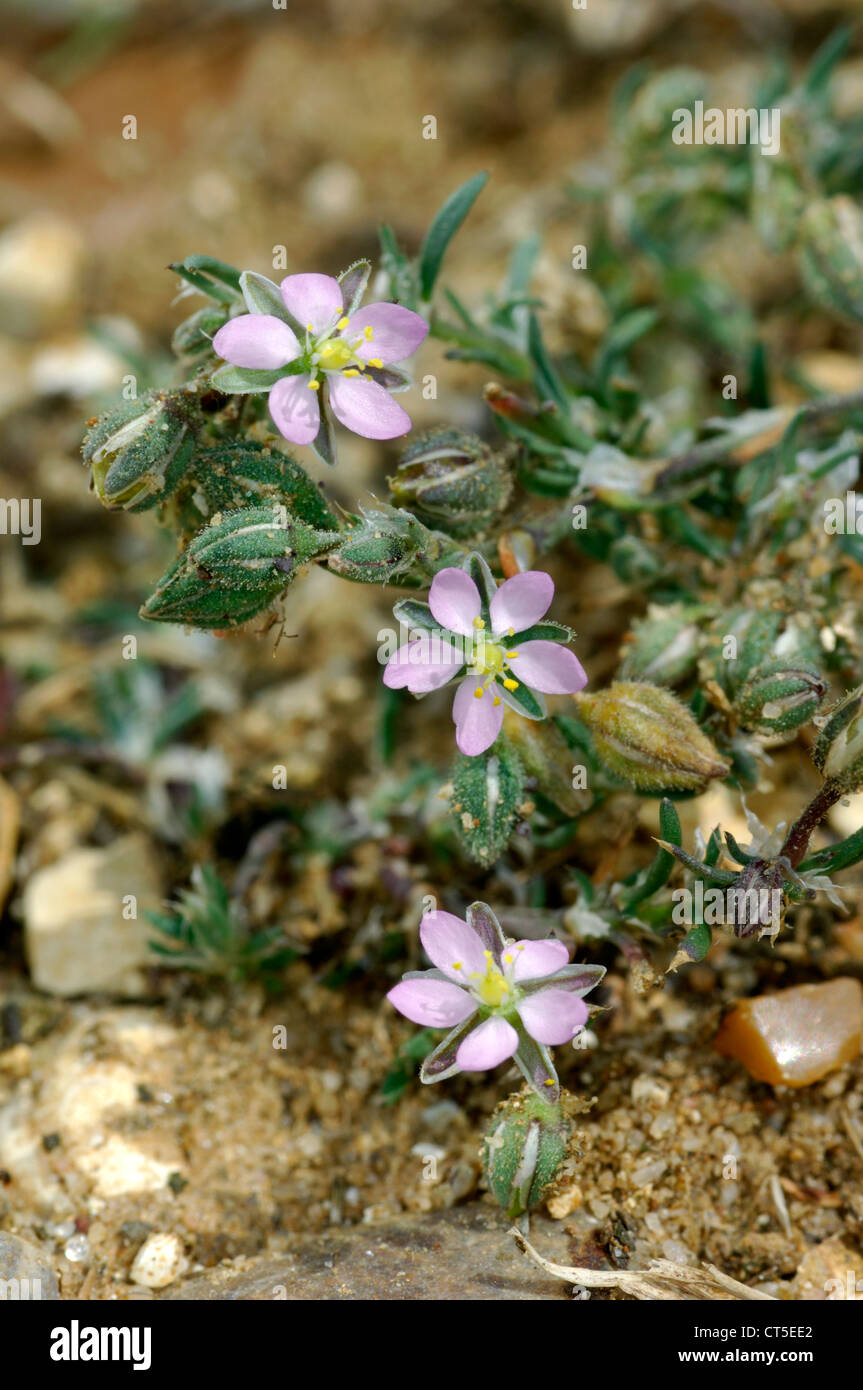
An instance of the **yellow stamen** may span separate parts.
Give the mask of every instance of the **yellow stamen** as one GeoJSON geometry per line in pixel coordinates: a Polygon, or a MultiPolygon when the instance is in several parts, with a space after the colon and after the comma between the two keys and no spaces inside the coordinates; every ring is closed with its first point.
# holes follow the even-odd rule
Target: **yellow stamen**
{"type": "Polygon", "coordinates": [[[384,364],[380,358],[375,358],[373,359],[369,359],[369,364],[377,368],[382,368],[384,364]]]}
{"type": "Polygon", "coordinates": [[[485,686],[478,686],[474,693],[475,698],[481,698],[485,692],[485,686]]]}
{"type": "Polygon", "coordinates": [[[549,1078],[544,1081],[543,1084],[548,1087],[552,1087],[555,1084],[553,1079],[549,1078]]]}
{"type": "Polygon", "coordinates": [[[310,331],[314,331],[313,329],[313,325],[310,323],[307,324],[307,329],[310,331]]]}
{"type": "Polygon", "coordinates": [[[315,390],[319,390],[321,385],[320,381],[311,378],[308,384],[309,389],[315,390]]]}
{"type": "Polygon", "coordinates": [[[495,696],[493,700],[493,705],[496,707],[500,705],[501,701],[500,697],[495,696]]]}
{"type": "Polygon", "coordinates": [[[346,377],[356,377],[360,375],[359,370],[354,368],[344,369],[343,375],[346,377]]]}
{"type": "Polygon", "coordinates": [[[503,682],[504,688],[510,691],[512,691],[518,688],[518,682],[512,679],[505,679],[503,682]]]}
{"type": "Polygon", "coordinates": [[[452,963],[452,968],[456,970],[461,970],[463,967],[463,963],[459,961],[452,963]]]}
{"type": "Polygon", "coordinates": [[[370,326],[366,326],[364,330],[364,336],[367,341],[371,341],[373,338],[373,330],[370,326]]]}
{"type": "Polygon", "coordinates": [[[518,651],[512,651],[506,653],[507,660],[511,660],[518,657],[518,651]]]}
{"type": "Polygon", "coordinates": [[[481,617],[477,617],[473,619],[473,626],[478,629],[484,629],[485,625],[484,621],[481,617]]]}
{"type": "Polygon", "coordinates": [[[510,964],[513,962],[513,958],[512,954],[508,953],[503,956],[504,963],[510,964]]]}
{"type": "Polygon", "coordinates": [[[349,321],[348,317],[344,316],[339,319],[337,326],[338,330],[343,330],[347,326],[349,321]]]}
{"type": "Polygon", "coordinates": [[[513,627],[510,627],[507,631],[507,635],[511,637],[515,635],[515,631],[513,627]]]}

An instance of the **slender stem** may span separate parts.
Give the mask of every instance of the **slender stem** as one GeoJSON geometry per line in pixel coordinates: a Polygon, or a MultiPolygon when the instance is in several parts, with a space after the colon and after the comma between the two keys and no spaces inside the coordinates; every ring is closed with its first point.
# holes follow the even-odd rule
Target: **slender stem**
{"type": "Polygon", "coordinates": [[[842,790],[835,782],[827,781],[792,826],[787,835],[780,853],[790,860],[792,867],[797,867],[805,856],[812,833],[823,820],[831,808],[842,797],[842,790]]]}

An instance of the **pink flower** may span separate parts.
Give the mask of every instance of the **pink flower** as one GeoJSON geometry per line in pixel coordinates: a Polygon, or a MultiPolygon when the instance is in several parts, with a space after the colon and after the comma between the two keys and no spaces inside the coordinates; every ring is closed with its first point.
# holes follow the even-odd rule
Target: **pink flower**
{"type": "Polygon", "coordinates": [[[421,316],[397,304],[381,302],[355,308],[362,293],[350,295],[351,303],[346,312],[342,284],[331,276],[315,273],[289,275],[280,283],[281,307],[275,286],[268,283],[274,313],[256,311],[230,319],[213,337],[214,352],[236,367],[273,375],[276,379],[257,388],[269,391],[269,411],[282,436],[296,444],[313,444],[327,424],[318,396],[325,394],[324,413],[329,409],[351,431],[371,439],[387,439],[406,434],[412,426],[409,415],[392,399],[391,392],[406,389],[410,380],[391,366],[409,357],[427,336],[428,326],[421,316]]]}
{"type": "Polygon", "coordinates": [[[512,940],[505,937],[493,911],[479,901],[468,908],[466,922],[443,910],[425,914],[420,925],[421,942],[435,969],[408,973],[386,996],[409,1020],[427,1027],[446,1027],[452,1030],[424,1061],[419,1078],[425,1083],[438,1082],[460,1071],[484,1071],[513,1057],[526,1079],[544,1098],[555,1102],[559,1096],[558,1079],[546,1047],[570,1041],[586,1022],[590,1012],[581,998],[598,984],[606,971],[600,966],[570,964],[566,946],[556,939],[512,940]]]}
{"type": "Polygon", "coordinates": [[[401,647],[387,662],[382,679],[389,688],[406,688],[418,696],[441,687],[462,674],[453,704],[457,747],[468,756],[480,755],[493,744],[501,729],[505,703],[527,718],[542,719],[547,714],[542,694],[575,693],[584,687],[588,678],[576,656],[561,644],[573,635],[569,629],[555,623],[541,622],[552,600],[555,585],[547,573],[532,570],[510,577],[498,588],[484,559],[472,554],[462,568],[448,567],[437,572],[431,586],[428,606],[409,601],[395,606],[395,614],[411,625],[427,629],[401,647]],[[484,592],[471,576],[472,569],[484,592]]]}

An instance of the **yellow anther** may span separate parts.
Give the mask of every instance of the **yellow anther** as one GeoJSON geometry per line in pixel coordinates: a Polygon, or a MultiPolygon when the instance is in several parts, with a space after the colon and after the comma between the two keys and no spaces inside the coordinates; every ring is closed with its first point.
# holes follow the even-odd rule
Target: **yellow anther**
{"type": "Polygon", "coordinates": [[[518,651],[512,651],[506,653],[507,660],[511,660],[518,657],[518,651]]]}
{"type": "Polygon", "coordinates": [[[382,359],[378,358],[368,359],[371,366],[378,368],[382,368],[384,364],[383,363],[382,359]]]}
{"type": "Polygon", "coordinates": [[[480,617],[475,617],[473,620],[473,627],[480,630],[485,628],[485,624],[484,620],[480,617]]]}
{"type": "Polygon", "coordinates": [[[337,326],[338,329],[342,330],[348,325],[349,321],[348,317],[344,316],[339,319],[337,326]]]}
{"type": "Polygon", "coordinates": [[[500,697],[495,696],[493,700],[493,705],[496,707],[500,705],[501,701],[500,697]]]}
{"type": "Polygon", "coordinates": [[[355,377],[360,375],[359,369],[354,368],[344,369],[343,375],[346,377],[355,377]]]}
{"type": "Polygon", "coordinates": [[[507,635],[511,637],[515,635],[515,631],[513,627],[510,627],[507,631],[507,635]]]}
{"type": "Polygon", "coordinates": [[[459,961],[451,963],[454,970],[461,970],[463,967],[463,963],[459,961]]]}
{"type": "Polygon", "coordinates": [[[554,1080],[548,1077],[543,1084],[548,1087],[554,1086],[554,1080]]]}
{"type": "Polygon", "coordinates": [[[309,389],[315,390],[319,390],[321,383],[316,379],[310,379],[308,383],[309,389]]]}
{"type": "Polygon", "coordinates": [[[516,690],[518,687],[518,682],[512,679],[505,679],[503,682],[504,688],[510,691],[516,690]]]}
{"type": "Polygon", "coordinates": [[[485,959],[489,961],[493,960],[493,953],[489,950],[484,950],[483,954],[485,959]]]}
{"type": "Polygon", "coordinates": [[[481,698],[485,692],[485,688],[482,686],[478,686],[474,692],[474,698],[481,698]]]}
{"type": "Polygon", "coordinates": [[[512,954],[508,953],[503,955],[503,961],[508,964],[512,963],[514,958],[513,958],[512,954]]]}
{"type": "Polygon", "coordinates": [[[371,326],[366,326],[364,329],[364,336],[367,341],[371,341],[373,338],[373,330],[371,326]]]}
{"type": "Polygon", "coordinates": [[[307,324],[307,329],[310,331],[314,331],[313,329],[313,325],[310,323],[307,324]]]}

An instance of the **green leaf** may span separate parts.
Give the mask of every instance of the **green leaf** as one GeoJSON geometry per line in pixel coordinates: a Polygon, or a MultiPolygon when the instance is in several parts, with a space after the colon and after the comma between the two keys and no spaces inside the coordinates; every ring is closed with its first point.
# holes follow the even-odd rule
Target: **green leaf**
{"type": "Polygon", "coordinates": [[[596,373],[601,382],[605,382],[616,362],[623,355],[643,336],[655,326],[659,316],[656,310],[648,308],[634,310],[626,314],[613,325],[600,348],[596,366],[596,373]]]}
{"type": "Polygon", "coordinates": [[[440,210],[434,219],[425,238],[419,254],[419,268],[420,288],[423,300],[430,301],[439,274],[445,253],[451,240],[465,219],[473,204],[487,182],[488,172],[480,172],[468,180],[453,193],[440,210]]]}
{"type": "MultiPolygon", "coordinates": [[[[620,909],[625,913],[630,912],[636,905],[662,888],[668,880],[675,863],[674,855],[661,847],[654,859],[642,877],[623,898],[620,909]]],[[[676,809],[670,799],[664,798],[660,808],[660,831],[662,839],[679,847],[682,840],[682,831],[676,809]]]]}
{"type": "Polygon", "coordinates": [[[528,352],[535,369],[538,394],[554,402],[564,414],[568,416],[570,403],[564,386],[556,370],[544,343],[539,322],[535,313],[531,313],[528,322],[528,352]]]}

